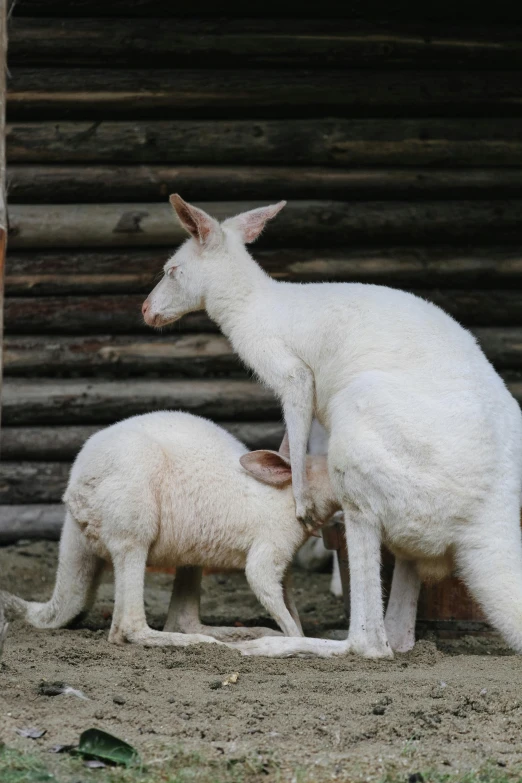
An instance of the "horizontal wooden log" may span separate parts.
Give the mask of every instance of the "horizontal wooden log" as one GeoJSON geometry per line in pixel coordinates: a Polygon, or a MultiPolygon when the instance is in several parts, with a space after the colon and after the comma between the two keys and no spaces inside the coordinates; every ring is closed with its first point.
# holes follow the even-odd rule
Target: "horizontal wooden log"
{"type": "MultiPolygon", "coordinates": [[[[62,334],[121,334],[142,333],[151,334],[151,328],[144,325],[141,315],[142,296],[117,296],[75,297],[12,297],[5,300],[5,331],[7,335],[62,334]]],[[[413,289],[413,292],[437,304],[466,326],[522,326],[522,289],[440,289],[413,289]]],[[[170,327],[168,331],[200,332],[217,331],[217,327],[202,313],[196,313],[185,317],[170,327]]]]}
{"type": "MultiPolygon", "coordinates": [[[[145,325],[140,311],[144,300],[143,295],[131,296],[41,297],[21,298],[15,297],[4,300],[5,334],[33,334],[37,333],[58,334],[100,334],[151,333],[151,328],[145,325]]],[[[175,331],[205,332],[217,331],[217,327],[202,313],[196,313],[185,317],[171,328],[175,331]]]]}
{"type": "Polygon", "coordinates": [[[82,251],[68,250],[36,253],[30,251],[9,253],[6,268],[6,292],[7,296],[20,295],[46,295],[124,293],[138,293],[142,295],[151,290],[169,256],[168,251],[148,250],[82,251]]]}
{"type": "MultiPolygon", "coordinates": [[[[0,545],[4,546],[23,539],[36,539],[59,540],[65,513],[64,507],[60,504],[33,504],[31,505],[0,505],[0,545]]],[[[16,494],[23,494],[23,488],[19,485],[16,494]]]]}
{"type": "MultiPolygon", "coordinates": [[[[42,462],[0,462],[0,504],[56,503],[60,501],[67,484],[70,466],[68,463],[42,462]]],[[[49,524],[47,519],[44,524],[49,524]]]]}
{"type": "Polygon", "coordinates": [[[58,121],[7,124],[6,135],[8,163],[57,163],[61,165],[68,162],[143,163],[211,165],[263,165],[392,166],[421,165],[463,166],[522,165],[522,118],[489,119],[482,117],[473,118],[445,119],[431,117],[424,119],[323,119],[189,120],[155,121],[111,122],[103,120],[79,122],[58,121]]]}
{"type": "Polygon", "coordinates": [[[226,182],[226,197],[232,199],[264,199],[277,200],[281,197],[306,199],[315,198],[342,200],[460,198],[504,198],[522,193],[522,168],[500,168],[439,170],[427,168],[349,169],[280,167],[170,166],[139,165],[131,166],[100,165],[96,166],[64,165],[11,165],[7,172],[7,178],[10,204],[40,204],[106,202],[151,202],[164,200],[169,193],[180,192],[187,199],[221,199],[226,182]]]}
{"type": "Polygon", "coordinates": [[[102,429],[102,425],[78,426],[66,426],[32,427],[3,427],[1,431],[0,450],[0,458],[5,461],[44,461],[48,462],[59,461],[71,462],[76,456],[88,438],[96,432],[102,429]]]}
{"type": "Polygon", "coordinates": [[[5,380],[3,391],[3,424],[8,425],[22,425],[56,423],[63,424],[83,424],[110,423],[125,417],[161,409],[182,409],[194,414],[212,417],[221,420],[227,419],[269,421],[280,416],[280,406],[269,391],[253,382],[242,380],[203,381],[199,380],[134,380],[131,384],[124,380],[52,380],[48,379],[20,380],[11,378],[5,380]]]}
{"type": "MultiPolygon", "coordinates": [[[[348,242],[405,241],[441,240],[476,241],[479,236],[487,239],[500,234],[505,241],[522,238],[522,200],[509,199],[494,201],[466,201],[452,200],[419,202],[393,201],[344,202],[340,201],[291,201],[266,233],[266,241],[261,240],[261,245],[284,246],[342,244],[348,242]]],[[[169,202],[150,204],[12,205],[9,210],[9,240],[11,249],[70,247],[175,246],[188,236],[177,220],[169,202]]],[[[260,205],[261,202],[213,202],[198,204],[219,220],[260,205]]]]}
{"type": "Polygon", "coordinates": [[[522,370],[522,329],[516,328],[477,328],[472,330],[485,354],[498,370],[514,369],[522,370]]]}
{"type": "Polygon", "coordinates": [[[292,118],[330,115],[356,117],[379,116],[386,117],[430,115],[460,116],[470,114],[485,116],[489,114],[520,115],[522,104],[522,81],[517,70],[445,71],[411,70],[406,79],[403,72],[391,70],[243,70],[172,70],[168,69],[138,70],[119,70],[71,68],[36,68],[16,67],[11,70],[7,103],[7,120],[87,118],[91,119],[134,118],[139,105],[139,117],[163,118],[235,116],[292,118]]]}
{"type": "MultiPolygon", "coordinates": [[[[89,437],[99,430],[101,426],[68,426],[29,427],[2,427],[1,455],[3,460],[14,461],[72,461],[89,437]]],[[[284,426],[281,421],[273,422],[220,422],[220,425],[252,449],[266,448],[278,449],[284,434],[284,426]]]]}
{"type": "Polygon", "coordinates": [[[440,290],[414,290],[415,293],[439,306],[466,327],[483,326],[522,326],[522,291],[514,290],[440,290]]]}
{"type": "MultiPolygon", "coordinates": [[[[229,1],[216,4],[214,0],[199,0],[186,5],[178,4],[174,9],[171,0],[111,0],[110,4],[102,0],[15,0],[11,0],[16,16],[30,16],[87,17],[91,16],[114,17],[164,17],[207,16],[220,18],[237,14],[237,4],[229,1]]],[[[413,6],[409,0],[397,0],[390,12],[390,4],[384,0],[351,0],[341,3],[336,0],[327,0],[319,5],[308,4],[306,11],[308,16],[324,18],[325,16],[370,19],[418,19],[423,22],[427,20],[458,20],[469,24],[469,19],[481,19],[490,24],[493,16],[491,6],[484,6],[470,0],[427,0],[421,7],[413,6]]],[[[286,0],[275,4],[242,4],[241,13],[247,17],[293,17],[296,13],[295,3],[286,0]]],[[[519,5],[511,0],[500,0],[495,4],[494,15],[495,20],[522,21],[522,12],[519,5]]]]}
{"type": "MultiPolygon", "coordinates": [[[[468,246],[464,247],[431,245],[423,247],[393,246],[368,248],[360,247],[255,249],[256,260],[277,280],[302,282],[358,282],[415,287],[520,287],[522,283],[522,253],[518,243],[514,246],[468,246]]],[[[145,297],[155,284],[170,252],[156,249],[124,249],[118,250],[79,251],[72,249],[40,252],[12,251],[8,254],[6,274],[6,291],[8,296],[52,296],[74,295],[135,293],[145,297]]],[[[50,305],[44,301],[36,305],[24,299],[15,304],[10,302],[11,319],[31,318],[39,310],[48,311],[50,305]],[[34,313],[26,309],[35,307],[34,313]]],[[[135,316],[141,300],[135,299],[135,316]]],[[[105,300],[98,305],[91,299],[92,305],[101,308],[105,300]]],[[[69,308],[68,300],[61,300],[64,307],[69,308]]],[[[50,307],[55,310],[60,304],[55,304],[50,307]]]]}
{"type": "MultiPolygon", "coordinates": [[[[66,462],[22,461],[5,461],[0,463],[0,503],[53,503],[60,500],[67,483],[70,465],[66,462]]],[[[515,380],[508,384],[508,387],[519,403],[522,402],[522,382],[515,380]]],[[[30,406],[34,403],[35,396],[30,394],[30,406]]],[[[45,428],[50,435],[56,428],[45,428]]],[[[23,395],[24,401],[29,399],[27,395],[23,395]]],[[[41,428],[38,432],[42,433],[45,429],[41,428]]],[[[73,440],[72,434],[69,442],[73,440]]]]}
{"type": "Polygon", "coordinates": [[[9,30],[9,56],[11,64],[62,67],[65,62],[70,66],[145,67],[186,67],[187,61],[203,68],[288,67],[359,67],[509,68],[522,66],[522,33],[518,27],[497,25],[457,27],[429,25],[429,36],[426,25],[369,24],[345,19],[236,19],[232,18],[208,19],[92,19],[63,18],[59,20],[12,16],[9,30]]]}
{"type": "MultiPolygon", "coordinates": [[[[6,375],[21,377],[50,376],[132,376],[158,373],[162,378],[173,377],[181,378],[246,377],[247,372],[224,337],[216,334],[156,335],[152,333],[141,338],[129,336],[106,335],[81,337],[57,336],[5,337],[3,349],[4,371],[6,375]]],[[[473,329],[488,358],[497,369],[513,368],[522,370],[522,328],[492,328],[473,329]]]]}
{"type": "MultiPolygon", "coordinates": [[[[60,500],[68,479],[69,467],[68,462],[21,461],[23,462],[5,461],[0,463],[0,503],[54,503],[60,500]]],[[[519,402],[522,400],[522,383],[514,380],[509,386],[511,391],[519,402]]],[[[52,432],[54,428],[47,428],[52,432]]]]}
{"type": "Polygon", "coordinates": [[[158,373],[163,377],[244,376],[245,371],[225,338],[216,334],[175,334],[164,336],[151,334],[143,338],[109,335],[81,337],[5,337],[3,349],[5,375],[21,376],[50,375],[120,375],[158,373]]]}

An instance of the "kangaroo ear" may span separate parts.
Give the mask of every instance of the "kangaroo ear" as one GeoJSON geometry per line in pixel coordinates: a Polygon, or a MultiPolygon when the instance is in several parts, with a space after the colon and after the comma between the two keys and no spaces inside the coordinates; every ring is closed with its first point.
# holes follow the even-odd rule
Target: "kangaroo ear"
{"type": "Polygon", "coordinates": [[[290,464],[287,459],[277,452],[268,450],[259,450],[244,454],[240,458],[240,462],[244,469],[251,475],[258,480],[274,486],[282,486],[290,482],[292,477],[290,464]]]}
{"type": "Polygon", "coordinates": [[[268,220],[273,219],[283,208],[287,202],[282,201],[276,204],[264,207],[257,208],[228,219],[223,224],[224,227],[231,228],[237,231],[246,245],[256,240],[263,230],[268,220]]]}
{"type": "Polygon", "coordinates": [[[181,224],[194,239],[203,245],[215,231],[219,230],[219,223],[202,210],[186,202],[178,194],[174,194],[169,197],[170,203],[176,213],[181,224]]]}

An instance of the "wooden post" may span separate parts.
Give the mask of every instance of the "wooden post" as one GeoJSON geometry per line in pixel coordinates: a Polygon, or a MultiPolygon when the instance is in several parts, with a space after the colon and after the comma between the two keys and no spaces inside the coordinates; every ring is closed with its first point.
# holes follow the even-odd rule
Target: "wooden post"
{"type": "MultiPolygon", "coordinates": [[[[480,608],[473,600],[462,582],[452,575],[437,584],[423,584],[421,591],[416,619],[420,627],[435,631],[438,635],[448,637],[457,636],[463,633],[490,633],[491,631],[480,608]]],[[[349,619],[350,612],[349,569],[346,542],[343,523],[336,521],[323,527],[322,532],[325,547],[336,552],[339,561],[345,609],[349,619]]],[[[382,578],[384,595],[389,594],[394,566],[394,557],[383,548],[382,555],[382,578]]]]}
{"type": "MultiPolygon", "coordinates": [[[[6,178],[5,143],[6,85],[7,25],[7,0],[0,0],[0,401],[2,388],[2,360],[3,314],[5,266],[5,259],[7,240],[7,215],[6,192],[5,186],[6,178]]],[[[0,450],[1,448],[1,434],[0,436],[0,450]]],[[[1,416],[1,404],[0,406],[0,418],[1,416]]]]}
{"type": "MultiPolygon", "coordinates": [[[[6,93],[6,65],[7,43],[7,0],[0,0],[0,417],[1,415],[2,370],[3,307],[5,266],[5,255],[7,240],[7,213],[5,183],[5,115],[6,93]]],[[[0,655],[1,655],[7,627],[4,617],[3,607],[0,603],[0,655]]],[[[0,432],[0,450],[1,448],[1,430],[0,432]]]]}

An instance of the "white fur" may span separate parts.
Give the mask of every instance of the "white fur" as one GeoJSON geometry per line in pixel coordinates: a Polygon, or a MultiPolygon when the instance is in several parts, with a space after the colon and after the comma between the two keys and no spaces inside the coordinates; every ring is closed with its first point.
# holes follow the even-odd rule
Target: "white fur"
{"type": "MultiPolygon", "coordinates": [[[[322,538],[311,537],[300,549],[296,557],[296,563],[302,568],[309,571],[322,571],[331,561],[333,565],[330,591],[336,597],[342,597],[342,584],[338,558],[336,553],[326,549],[322,538]]],[[[308,453],[312,455],[317,454],[326,455],[328,450],[328,434],[315,418],[312,423],[308,445],[308,453]]],[[[343,515],[339,514],[341,520],[343,515]]]]}
{"type": "MultiPolygon", "coordinates": [[[[208,640],[210,635],[225,641],[274,633],[267,629],[201,627],[199,620],[199,591],[202,567],[244,569],[254,593],[287,635],[300,636],[302,631],[290,590],[288,568],[295,553],[307,535],[296,519],[289,462],[277,452],[248,452],[244,445],[220,427],[207,420],[180,412],[159,412],[130,418],[93,435],[85,444],[73,466],[65,496],[67,515],[61,541],[59,565],[53,598],[46,604],[30,603],[3,593],[4,603],[37,627],[56,628],[69,623],[92,603],[104,560],[113,562],[115,577],[115,607],[109,640],[154,644],[184,644],[208,640]],[[166,627],[168,633],[151,630],[146,623],[143,599],[145,565],[177,568],[175,587],[166,627]],[[273,475],[265,470],[264,461],[269,457],[279,471],[274,480],[282,483],[278,487],[268,483],[273,475]],[[173,631],[188,630],[190,637],[173,631]]],[[[332,497],[325,457],[308,458],[308,474],[315,500],[326,521],[338,507],[332,497]]]]}
{"type": "MultiPolygon", "coordinates": [[[[204,307],[230,340],[235,351],[282,400],[289,437],[297,515],[305,523],[312,522],[315,514],[304,471],[306,444],[314,412],[330,435],[328,458],[331,481],[345,516],[351,580],[351,618],[349,636],[341,649],[375,657],[391,656],[382,612],[379,552],[382,541],[402,560],[413,562],[420,578],[443,576],[456,568],[489,619],[515,649],[522,652],[522,550],[519,525],[522,467],[522,427],[519,407],[470,334],[439,308],[411,294],[375,285],[347,284],[292,284],[273,280],[253,261],[243,241],[255,239],[260,213],[247,213],[219,225],[199,210],[197,215],[178,197],[171,197],[176,212],[192,236],[165,265],[165,277],[153,290],[143,308],[147,323],[158,326],[175,320],[186,312],[204,307]]],[[[289,639],[264,640],[263,649],[278,655],[293,647],[289,639]]],[[[409,583],[408,601],[413,601],[414,581],[400,579],[399,595],[409,583]]],[[[276,215],[283,203],[264,210],[265,219],[276,215]]],[[[244,646],[255,653],[257,641],[244,646]]]]}

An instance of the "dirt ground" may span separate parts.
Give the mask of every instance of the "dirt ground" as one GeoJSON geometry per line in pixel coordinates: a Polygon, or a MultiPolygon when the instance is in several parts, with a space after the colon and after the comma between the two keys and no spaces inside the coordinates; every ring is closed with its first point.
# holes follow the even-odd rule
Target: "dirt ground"
{"type": "MultiPolygon", "coordinates": [[[[135,744],[144,760],[151,763],[171,752],[187,754],[198,764],[226,762],[228,770],[241,763],[243,778],[285,780],[420,780],[414,773],[440,772],[448,776],[440,779],[460,779],[464,771],[487,767],[509,777],[522,768],[522,657],[513,655],[494,637],[485,640],[469,637],[454,641],[421,638],[413,652],[385,662],[367,662],[351,656],[337,659],[286,659],[244,658],[232,650],[215,646],[149,649],[111,645],[106,641],[112,607],[111,572],[106,575],[95,609],[78,630],[36,631],[17,621],[11,624],[0,670],[0,739],[7,747],[51,758],[47,751],[56,744],[76,743],[82,730],[96,726],[135,744]],[[88,697],[38,695],[40,681],[63,681],[88,697]],[[47,731],[41,739],[23,739],[15,731],[29,726],[47,731]],[[236,685],[216,687],[232,672],[240,672],[236,685]]],[[[56,543],[25,543],[0,549],[0,586],[28,598],[45,599],[52,590],[57,554],[56,543]]],[[[215,624],[266,624],[267,616],[249,591],[242,574],[206,576],[202,617],[215,624]]],[[[297,600],[307,635],[317,635],[346,625],[341,602],[328,594],[328,575],[296,572],[297,600]]],[[[172,577],[164,574],[149,574],[146,601],[151,626],[160,628],[167,608],[172,577]]],[[[97,770],[89,770],[81,780],[93,780],[97,770]]],[[[54,769],[59,771],[62,756],[53,756],[54,769]]]]}

